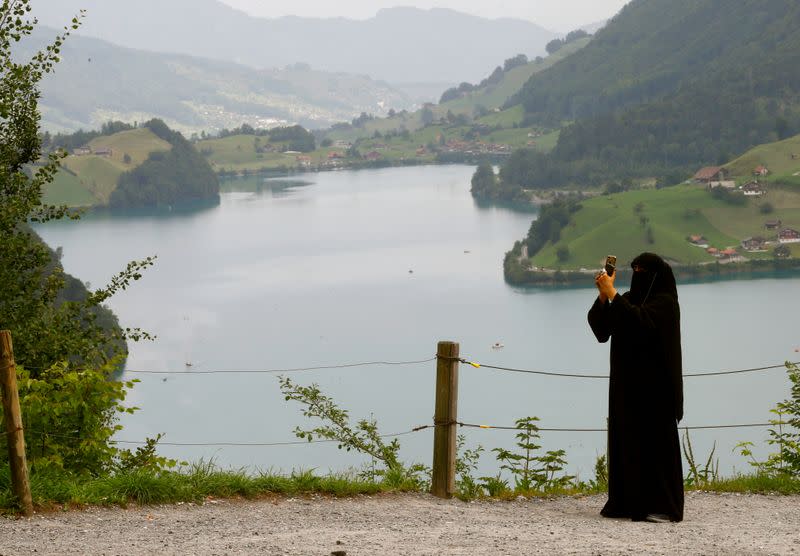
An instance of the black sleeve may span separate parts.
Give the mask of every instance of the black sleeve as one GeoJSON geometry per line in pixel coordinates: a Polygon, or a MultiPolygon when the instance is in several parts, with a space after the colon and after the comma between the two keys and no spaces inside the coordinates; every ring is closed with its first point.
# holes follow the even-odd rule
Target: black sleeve
{"type": "Polygon", "coordinates": [[[601,302],[598,296],[588,313],[588,322],[595,336],[600,343],[607,342],[611,334],[610,322],[609,317],[610,306],[608,302],[601,302]]]}
{"type": "Polygon", "coordinates": [[[637,329],[641,331],[655,331],[676,317],[675,310],[676,305],[674,299],[666,294],[654,296],[641,306],[631,304],[625,295],[618,294],[608,308],[608,329],[612,335],[616,330],[629,329],[637,329]]]}

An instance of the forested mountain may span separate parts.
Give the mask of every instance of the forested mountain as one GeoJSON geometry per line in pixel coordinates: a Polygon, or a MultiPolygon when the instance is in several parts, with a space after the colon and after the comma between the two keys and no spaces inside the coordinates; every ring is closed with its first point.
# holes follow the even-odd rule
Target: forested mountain
{"type": "MultiPolygon", "coordinates": [[[[311,128],[326,127],[337,121],[348,120],[364,112],[382,115],[392,108],[398,110],[412,107],[413,101],[399,90],[363,75],[323,72],[298,63],[281,69],[259,70],[234,63],[173,54],[163,54],[123,48],[104,41],[74,35],[62,47],[62,60],[54,73],[45,77],[42,84],[43,97],[40,104],[45,129],[54,131],[98,128],[109,120],[144,121],[154,117],[164,119],[169,125],[186,133],[205,131],[212,132],[246,123],[259,127],[298,123],[311,128]]],[[[36,30],[32,39],[24,42],[20,51],[29,55],[56,34],[56,30],[41,28],[36,30]]]]}
{"type": "Polygon", "coordinates": [[[259,68],[281,67],[300,62],[328,71],[364,74],[393,83],[420,82],[458,83],[462,81],[477,81],[499,61],[517,52],[533,57],[544,53],[545,44],[556,35],[528,21],[509,19],[490,20],[444,9],[391,8],[379,11],[375,17],[363,21],[338,18],[281,17],[272,19],[251,17],[216,0],[137,0],[38,0],[35,11],[42,23],[59,28],[83,7],[88,13],[79,34],[101,38],[124,46],[162,52],[172,52],[236,62],[259,68]]]}
{"type": "Polygon", "coordinates": [[[502,169],[503,181],[524,186],[544,187],[572,182],[597,183],[616,178],[663,174],[669,167],[689,170],[699,164],[723,163],[733,155],[755,145],[800,133],[800,4],[792,0],[634,0],[603,28],[587,46],[544,72],[534,75],[514,101],[521,102],[530,121],[577,120],[562,131],[557,147],[549,156],[520,152],[502,169]]]}

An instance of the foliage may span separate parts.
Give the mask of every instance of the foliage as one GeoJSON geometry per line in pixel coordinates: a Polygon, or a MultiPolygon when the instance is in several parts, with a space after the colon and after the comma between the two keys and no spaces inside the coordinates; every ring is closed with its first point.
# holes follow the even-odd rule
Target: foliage
{"type": "MultiPolygon", "coordinates": [[[[163,436],[163,433],[159,433],[153,438],[147,438],[142,446],[138,446],[134,452],[127,449],[118,451],[115,455],[114,468],[115,473],[127,473],[141,471],[159,472],[164,470],[173,468],[178,465],[178,461],[158,455],[157,451],[157,445],[163,436]]],[[[130,387],[133,381],[125,386],[130,387]]],[[[181,463],[186,466],[186,461],[181,463]]]]}
{"type": "MultiPolygon", "coordinates": [[[[48,289],[30,291],[34,298],[20,301],[18,307],[21,311],[9,311],[5,320],[12,329],[16,360],[30,369],[34,377],[38,376],[39,370],[45,370],[51,365],[66,361],[76,365],[102,367],[118,363],[127,353],[126,340],[153,339],[148,333],[137,328],[120,328],[113,314],[103,308],[103,303],[117,293],[125,290],[142,276],[142,271],[154,264],[155,257],[148,257],[143,260],[129,262],[125,269],[113,277],[107,286],[88,293],[82,286],[75,292],[65,289],[65,284],[72,284],[75,290],[75,280],[65,276],[59,264],[49,263],[51,270],[41,269],[48,289]]],[[[42,243],[32,245],[32,249],[47,249],[42,243]]]]}
{"type": "Polygon", "coordinates": [[[560,475],[566,465],[565,450],[554,450],[548,451],[543,455],[534,455],[542,447],[536,443],[540,437],[536,423],[539,419],[535,417],[526,417],[516,420],[515,425],[520,432],[516,434],[517,446],[522,452],[513,452],[499,447],[492,450],[497,453],[496,459],[501,463],[501,468],[510,472],[514,480],[516,491],[524,492],[536,490],[547,491],[567,487],[572,483],[574,476],[560,475]]]}
{"type": "Polygon", "coordinates": [[[607,490],[609,479],[609,473],[607,456],[605,454],[597,457],[595,464],[595,478],[590,485],[593,488],[599,490],[607,490]]]}
{"type": "Polygon", "coordinates": [[[758,470],[759,474],[776,475],[786,475],[800,480],[800,368],[796,363],[786,362],[787,371],[791,384],[791,398],[778,403],[771,411],[778,418],[769,420],[772,426],[769,430],[769,439],[765,442],[772,447],[777,446],[778,451],[768,455],[767,459],[763,461],[756,460],[751,449],[753,445],[751,442],[741,442],[736,447],[742,455],[750,459],[749,463],[758,470]]]}
{"type": "Polygon", "coordinates": [[[465,82],[460,83],[457,87],[453,87],[445,91],[440,97],[439,104],[443,104],[449,101],[457,99],[471,92],[486,88],[493,85],[496,85],[502,81],[505,73],[517,67],[525,65],[528,63],[527,55],[519,54],[514,57],[505,60],[503,66],[497,66],[489,76],[476,85],[465,82]]]}
{"type": "Polygon", "coordinates": [[[160,206],[172,205],[178,202],[205,199],[217,199],[219,195],[219,181],[206,159],[180,133],[170,130],[162,120],[154,119],[144,124],[154,134],[172,145],[172,149],[165,152],[152,152],[144,163],[132,170],[121,175],[109,201],[111,207],[160,206]]]}
{"type": "Polygon", "coordinates": [[[723,201],[727,204],[734,206],[742,206],[746,205],[747,201],[746,197],[742,193],[728,190],[727,188],[721,187],[716,187],[711,189],[711,196],[715,199],[723,201]]]}
{"type": "Polygon", "coordinates": [[[374,419],[360,419],[355,426],[351,425],[348,411],[340,408],[331,398],[322,393],[317,385],[303,386],[295,384],[288,377],[280,377],[280,387],[286,401],[296,401],[304,406],[303,415],[309,418],[323,421],[320,426],[310,429],[295,428],[295,435],[299,438],[308,440],[323,439],[337,441],[339,449],[368,455],[374,463],[362,471],[362,476],[373,479],[380,478],[390,481],[393,485],[405,488],[418,489],[426,482],[427,469],[421,464],[404,465],[399,458],[400,443],[395,437],[387,444],[378,430],[377,423],[374,419]]]}
{"type": "MultiPolygon", "coordinates": [[[[574,200],[558,200],[541,208],[538,218],[532,222],[526,240],[529,258],[533,256],[540,251],[542,247],[549,242],[555,243],[559,240],[561,231],[568,223],[572,214],[581,209],[580,203],[574,200]]],[[[568,250],[565,255],[569,256],[568,250]]]]}
{"type": "Polygon", "coordinates": [[[774,257],[778,259],[785,259],[791,257],[791,249],[786,244],[781,244],[776,247],[773,251],[774,257]]]}
{"type": "Polygon", "coordinates": [[[480,201],[490,201],[495,202],[500,201],[514,204],[523,205],[530,203],[530,197],[522,188],[518,187],[501,184],[494,172],[492,165],[488,162],[481,162],[471,180],[471,193],[474,198],[480,201]]]}
{"type": "Polygon", "coordinates": [[[568,44],[582,38],[590,36],[585,30],[574,30],[566,35],[565,39],[555,39],[546,44],[546,50],[549,54],[553,54],[568,44]]]}
{"type": "Polygon", "coordinates": [[[276,142],[287,142],[287,150],[291,150],[303,152],[311,152],[316,148],[314,135],[301,126],[296,125],[294,126],[272,128],[268,133],[271,141],[276,142]]]}
{"type": "Polygon", "coordinates": [[[29,226],[30,222],[41,223],[65,217],[78,218],[67,207],[46,205],[42,200],[43,187],[55,176],[62,153],[52,152],[42,159],[42,136],[38,135],[40,93],[38,87],[43,77],[54,70],[64,39],[81,23],[78,16],[51,44],[35,54],[26,62],[18,62],[14,47],[33,32],[35,20],[29,20],[30,0],[7,0],[0,4],[0,236],[0,291],[0,324],[12,332],[16,362],[20,367],[20,391],[31,463],[37,467],[97,474],[109,468],[117,451],[108,441],[116,429],[115,416],[123,410],[124,391],[131,383],[122,384],[108,379],[126,354],[126,340],[149,337],[138,329],[120,329],[114,317],[101,306],[113,295],[140,278],[142,270],[152,264],[152,258],[132,262],[104,288],[89,292],[75,279],[66,275],[60,264],[60,254],[50,250],[29,226]]]}
{"type": "Polygon", "coordinates": [[[718,459],[714,461],[714,457],[716,446],[715,442],[705,463],[702,467],[698,465],[695,458],[688,429],[684,433],[682,441],[683,450],[689,469],[687,476],[684,480],[684,484],[688,487],[700,488],[704,488],[711,483],[719,480],[719,464],[718,459]]]}
{"type": "Polygon", "coordinates": [[[101,125],[100,131],[87,131],[81,130],[71,133],[60,133],[50,137],[50,133],[45,133],[42,138],[42,147],[48,150],[62,149],[66,151],[71,151],[79,147],[86,146],[89,142],[98,137],[109,136],[123,131],[134,130],[136,126],[120,121],[109,121],[101,125]]]}
{"type": "MultiPolygon", "coordinates": [[[[65,363],[59,363],[39,372],[35,377],[25,368],[18,368],[18,383],[21,409],[26,425],[25,435],[27,458],[33,470],[71,470],[97,476],[111,469],[117,451],[109,441],[120,428],[114,422],[117,414],[122,412],[132,413],[136,408],[124,408],[125,391],[133,386],[133,381],[123,383],[108,380],[108,374],[113,371],[113,364],[96,370],[75,368],[65,363]]],[[[6,459],[4,452],[0,459],[6,459]]]]}
{"type": "Polygon", "coordinates": [[[503,66],[503,71],[507,72],[517,67],[522,66],[527,64],[529,60],[525,54],[519,54],[511,58],[505,60],[503,66]]]}
{"type": "Polygon", "coordinates": [[[456,487],[459,498],[467,500],[474,499],[482,495],[484,486],[473,477],[473,472],[477,470],[477,465],[483,449],[480,445],[473,449],[466,448],[466,438],[462,435],[457,435],[457,441],[456,452],[457,452],[455,465],[456,471],[456,487]]]}
{"type": "MultiPolygon", "coordinates": [[[[271,494],[290,496],[318,493],[342,497],[393,491],[387,484],[363,480],[351,473],[339,473],[322,476],[310,471],[295,471],[287,475],[272,472],[248,473],[243,470],[222,470],[211,461],[201,461],[172,470],[155,470],[146,466],[128,470],[119,469],[107,476],[95,477],[84,474],[75,474],[55,469],[37,469],[32,471],[30,478],[34,506],[51,510],[54,504],[61,504],[65,509],[69,506],[100,505],[157,504],[184,502],[202,503],[210,498],[227,497],[242,497],[251,498],[271,494]]],[[[7,468],[0,471],[0,511],[10,511],[15,508],[9,473],[7,468]]]]}
{"type": "Polygon", "coordinates": [[[788,495],[800,495],[800,479],[783,475],[757,473],[755,474],[737,474],[731,477],[720,478],[706,484],[701,489],[705,491],[764,494],[773,495],[777,494],[788,495]]]}

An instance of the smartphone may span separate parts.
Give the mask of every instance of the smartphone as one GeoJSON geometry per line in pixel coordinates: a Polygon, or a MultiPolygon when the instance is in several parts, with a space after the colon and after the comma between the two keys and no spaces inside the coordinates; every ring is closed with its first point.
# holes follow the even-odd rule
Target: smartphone
{"type": "Polygon", "coordinates": [[[613,275],[616,267],[617,257],[609,254],[606,258],[604,269],[609,276],[613,275]]]}

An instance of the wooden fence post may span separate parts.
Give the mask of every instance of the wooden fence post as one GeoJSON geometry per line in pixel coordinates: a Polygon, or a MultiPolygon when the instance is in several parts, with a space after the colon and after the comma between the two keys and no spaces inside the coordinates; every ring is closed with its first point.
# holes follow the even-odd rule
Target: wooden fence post
{"type": "Polygon", "coordinates": [[[12,485],[13,491],[24,515],[30,517],[33,513],[32,499],[27,467],[24,436],[17,384],[16,372],[11,335],[8,330],[0,331],[0,393],[2,397],[3,412],[7,442],[12,485]]]}
{"type": "Polygon", "coordinates": [[[434,448],[432,474],[431,493],[435,496],[442,498],[451,498],[455,492],[455,479],[457,428],[457,414],[459,347],[458,343],[442,341],[438,343],[437,352],[437,371],[434,427],[434,448]]]}

